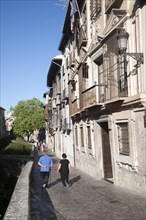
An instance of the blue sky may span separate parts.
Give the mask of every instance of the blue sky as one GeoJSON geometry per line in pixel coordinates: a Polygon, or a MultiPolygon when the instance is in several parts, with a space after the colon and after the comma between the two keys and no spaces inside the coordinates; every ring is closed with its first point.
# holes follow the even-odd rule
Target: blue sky
{"type": "Polygon", "coordinates": [[[0,106],[6,109],[7,113],[12,105],[14,108],[20,100],[32,99],[34,96],[44,102],[43,94],[48,90],[46,83],[49,66],[52,58],[61,53],[58,50],[58,46],[62,35],[62,31],[66,10],[65,8],[57,5],[63,2],[56,0],[9,0],[0,0],[0,29],[0,66],[0,106]]]}

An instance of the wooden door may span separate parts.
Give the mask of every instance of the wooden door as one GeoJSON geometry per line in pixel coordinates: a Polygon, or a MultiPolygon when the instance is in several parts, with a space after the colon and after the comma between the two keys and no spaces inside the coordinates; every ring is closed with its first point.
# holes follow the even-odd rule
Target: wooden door
{"type": "Polygon", "coordinates": [[[107,122],[103,122],[102,124],[101,122],[102,136],[102,141],[103,157],[103,163],[104,173],[104,177],[105,179],[112,178],[113,176],[112,168],[111,157],[111,152],[110,148],[109,137],[108,124],[107,122]]]}

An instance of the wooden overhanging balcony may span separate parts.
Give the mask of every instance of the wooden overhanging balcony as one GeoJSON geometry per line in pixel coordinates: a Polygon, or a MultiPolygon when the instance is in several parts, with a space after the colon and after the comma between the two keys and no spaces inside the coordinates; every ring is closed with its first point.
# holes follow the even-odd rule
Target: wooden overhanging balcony
{"type": "Polygon", "coordinates": [[[119,81],[111,81],[113,80],[109,81],[107,85],[105,84],[104,88],[100,87],[99,88],[99,102],[103,103],[107,105],[109,103],[111,106],[112,102],[114,106],[114,103],[120,103],[124,101],[127,96],[128,98],[128,89],[126,84],[125,82],[125,86],[122,86],[121,83],[120,79],[119,81]]]}
{"type": "Polygon", "coordinates": [[[57,108],[56,103],[56,97],[53,97],[52,102],[52,108],[55,109],[57,108]]]}
{"type": "Polygon", "coordinates": [[[70,117],[71,117],[79,113],[79,99],[75,99],[72,103],[71,101],[69,107],[69,111],[70,117]]]}
{"type": "Polygon", "coordinates": [[[44,107],[44,117],[45,121],[48,121],[49,116],[48,113],[48,105],[47,103],[44,107]]]}
{"type": "Polygon", "coordinates": [[[103,104],[99,103],[98,98],[98,87],[97,85],[93,85],[93,86],[89,88],[83,92],[82,92],[80,100],[80,110],[83,111],[85,109],[95,106],[100,106],[103,104]]]}
{"type": "Polygon", "coordinates": [[[61,125],[61,121],[59,117],[57,120],[57,127],[60,127],[61,125]]]}
{"type": "Polygon", "coordinates": [[[74,52],[72,52],[69,56],[69,67],[74,67],[75,63],[75,59],[74,52]]]}
{"type": "Polygon", "coordinates": [[[57,94],[56,99],[56,105],[60,105],[61,103],[61,95],[59,94],[57,94]]]}
{"type": "Polygon", "coordinates": [[[60,87],[61,83],[60,82],[58,86],[57,84],[56,92],[57,96],[59,94],[61,94],[61,85],[60,87]]]}
{"type": "Polygon", "coordinates": [[[68,99],[69,95],[68,92],[68,88],[64,88],[66,89],[63,89],[62,98],[64,100],[68,99]]]}
{"type": "Polygon", "coordinates": [[[84,46],[85,47],[87,43],[87,25],[83,25],[80,27],[79,36],[79,47],[84,46]]]}
{"type": "Polygon", "coordinates": [[[69,120],[70,119],[64,118],[62,122],[62,130],[66,131],[64,130],[68,131],[66,130],[71,130],[71,124],[69,120]]]}
{"type": "Polygon", "coordinates": [[[52,108],[52,99],[49,99],[48,102],[48,110],[51,110],[52,108]]]}
{"type": "Polygon", "coordinates": [[[48,111],[48,127],[51,127],[52,125],[52,110],[48,111]]]}

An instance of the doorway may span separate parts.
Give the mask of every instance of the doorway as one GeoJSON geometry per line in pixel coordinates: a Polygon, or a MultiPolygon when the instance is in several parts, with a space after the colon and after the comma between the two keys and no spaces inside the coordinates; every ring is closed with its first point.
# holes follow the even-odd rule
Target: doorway
{"type": "Polygon", "coordinates": [[[104,175],[104,179],[108,181],[113,182],[113,173],[112,169],[111,156],[111,152],[109,140],[109,133],[108,126],[108,122],[103,122],[99,125],[101,126],[102,143],[103,159],[103,163],[104,175]]]}

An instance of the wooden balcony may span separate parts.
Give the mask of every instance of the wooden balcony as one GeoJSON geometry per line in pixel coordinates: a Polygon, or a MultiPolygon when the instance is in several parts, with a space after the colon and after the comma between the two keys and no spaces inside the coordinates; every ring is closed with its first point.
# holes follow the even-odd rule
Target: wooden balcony
{"type": "Polygon", "coordinates": [[[48,113],[48,104],[44,106],[44,117],[45,121],[48,121],[49,116],[48,113]]]}
{"type": "Polygon", "coordinates": [[[101,103],[99,103],[98,98],[98,87],[99,86],[95,85],[91,87],[82,93],[81,95],[82,99],[81,97],[82,102],[81,103],[80,102],[81,106],[80,110],[83,110],[96,105],[101,105],[101,103]]]}
{"type": "Polygon", "coordinates": [[[57,94],[56,103],[56,105],[60,105],[61,103],[61,101],[60,94],[57,94]]]}
{"type": "Polygon", "coordinates": [[[69,67],[74,67],[75,63],[75,59],[74,52],[70,54],[69,59],[69,67]]]}
{"type": "Polygon", "coordinates": [[[69,110],[70,116],[73,116],[79,113],[79,99],[74,100],[76,101],[70,103],[69,110]]]}
{"type": "Polygon", "coordinates": [[[52,108],[52,99],[49,99],[48,102],[48,110],[51,110],[52,108]]]}
{"type": "Polygon", "coordinates": [[[68,129],[68,131],[71,130],[71,124],[69,120],[69,118],[64,118],[62,124],[62,130],[66,131],[65,130],[67,131],[68,129]]]}
{"type": "Polygon", "coordinates": [[[87,26],[86,25],[82,25],[79,32],[79,47],[84,46],[85,47],[87,43],[87,26]]]}
{"type": "Polygon", "coordinates": [[[66,88],[63,90],[62,97],[63,101],[64,100],[68,98],[69,94],[68,93],[68,88],[66,88]]]}
{"type": "Polygon", "coordinates": [[[117,81],[115,80],[111,80],[110,82],[109,80],[107,87],[105,84],[104,88],[100,87],[99,88],[99,101],[102,102],[115,102],[115,99],[118,103],[118,99],[120,102],[120,100],[124,100],[125,97],[128,97],[128,93],[127,82],[125,81],[123,85],[123,81],[121,84],[121,80],[117,81]]]}
{"type": "Polygon", "coordinates": [[[56,94],[59,95],[57,94],[61,94],[61,86],[58,86],[56,90],[56,94]]]}
{"type": "Polygon", "coordinates": [[[54,109],[58,108],[56,106],[56,98],[55,96],[52,100],[52,108],[54,109]]]}

